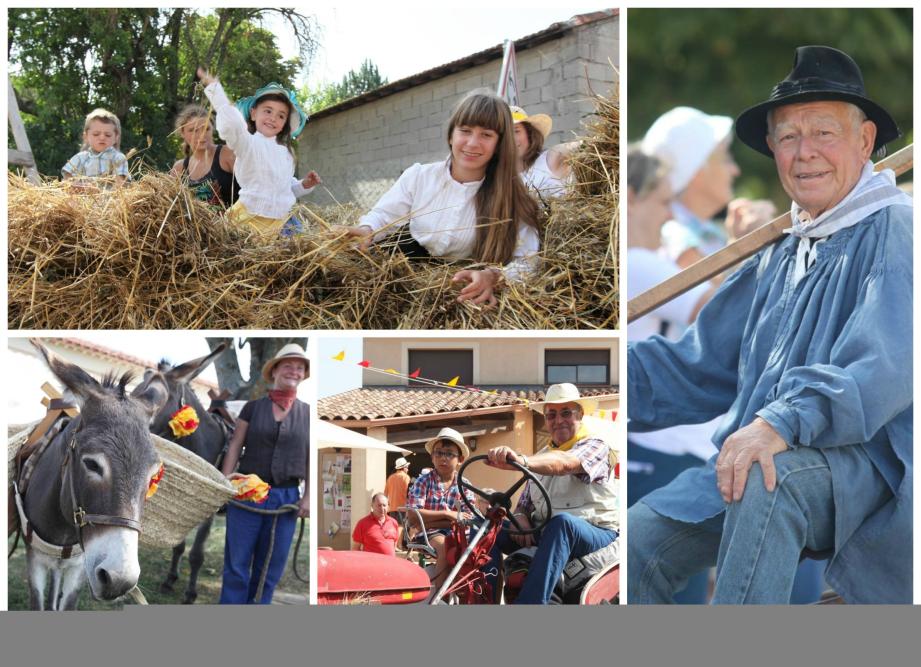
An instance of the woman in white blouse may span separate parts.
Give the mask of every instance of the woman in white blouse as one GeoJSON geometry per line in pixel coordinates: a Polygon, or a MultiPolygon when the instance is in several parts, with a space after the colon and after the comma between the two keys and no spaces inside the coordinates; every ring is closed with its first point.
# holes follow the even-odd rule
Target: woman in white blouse
{"type": "Polygon", "coordinates": [[[494,94],[477,92],[469,95],[458,104],[449,122],[447,137],[451,153],[445,161],[423,165],[418,163],[406,169],[395,184],[359,222],[358,226],[339,229],[361,239],[362,249],[395,233],[397,246],[409,257],[432,256],[453,259],[470,259],[489,266],[458,271],[451,280],[466,283],[457,300],[479,304],[496,305],[495,290],[500,279],[521,280],[534,270],[539,245],[537,207],[518,175],[512,118],[507,104],[494,94]]]}

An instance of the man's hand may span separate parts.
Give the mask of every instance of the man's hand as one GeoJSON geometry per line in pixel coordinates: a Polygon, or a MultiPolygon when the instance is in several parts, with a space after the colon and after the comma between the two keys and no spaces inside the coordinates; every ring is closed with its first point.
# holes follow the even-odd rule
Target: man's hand
{"type": "Polygon", "coordinates": [[[509,470],[519,470],[508,462],[517,463],[523,466],[524,462],[522,456],[507,446],[502,446],[491,449],[487,453],[487,464],[498,469],[509,470]]]}
{"type": "Polygon", "coordinates": [[[493,269],[477,270],[466,269],[458,272],[452,277],[452,282],[464,282],[468,283],[461,291],[457,299],[458,302],[470,301],[477,305],[485,303],[487,308],[495,307],[498,303],[494,294],[494,290],[499,278],[499,272],[493,269]]]}
{"type": "Polygon", "coordinates": [[[749,471],[753,463],[757,461],[761,466],[766,490],[771,493],[776,485],[776,472],[773,460],[773,456],[788,449],[787,444],[764,419],[757,416],[753,422],[735,432],[726,439],[716,461],[717,483],[721,495],[726,503],[740,501],[743,495],[749,471]]]}
{"type": "Polygon", "coordinates": [[[310,514],[310,497],[309,493],[305,493],[298,503],[298,511],[297,516],[300,518],[309,518],[310,514]]]}

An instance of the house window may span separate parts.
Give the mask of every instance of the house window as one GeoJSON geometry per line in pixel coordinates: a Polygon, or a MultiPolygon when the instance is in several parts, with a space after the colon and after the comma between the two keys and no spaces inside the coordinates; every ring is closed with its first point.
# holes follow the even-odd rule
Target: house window
{"type": "MultiPolygon", "coordinates": [[[[446,382],[459,375],[458,385],[473,385],[473,349],[409,349],[408,354],[408,373],[412,373],[417,369],[421,369],[420,377],[446,382]]],[[[431,386],[426,383],[410,379],[409,386],[431,386]]]]}
{"type": "Polygon", "coordinates": [[[547,384],[554,384],[564,382],[582,385],[607,385],[610,381],[610,349],[589,350],[585,349],[575,350],[553,349],[545,351],[545,380],[547,384]]]}

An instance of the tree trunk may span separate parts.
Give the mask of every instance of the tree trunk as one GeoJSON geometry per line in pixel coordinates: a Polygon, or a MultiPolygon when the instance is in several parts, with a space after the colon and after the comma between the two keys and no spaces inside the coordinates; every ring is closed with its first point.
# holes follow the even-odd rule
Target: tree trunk
{"type": "Polygon", "coordinates": [[[267,361],[275,356],[284,345],[295,343],[306,349],[308,338],[246,338],[237,340],[233,338],[216,338],[208,337],[207,341],[210,349],[214,350],[221,342],[225,342],[236,349],[237,344],[241,347],[248,343],[250,347],[249,381],[243,380],[236,354],[225,353],[219,356],[214,363],[218,378],[219,387],[230,392],[231,396],[229,400],[253,400],[265,395],[268,388],[262,377],[262,368],[267,361]]]}

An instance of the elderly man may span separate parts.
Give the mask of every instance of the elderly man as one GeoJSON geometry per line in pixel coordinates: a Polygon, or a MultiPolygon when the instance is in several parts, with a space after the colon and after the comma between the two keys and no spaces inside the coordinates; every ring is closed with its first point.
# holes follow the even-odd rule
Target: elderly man
{"type": "Polygon", "coordinates": [[[792,73],[775,87],[768,100],[743,112],[735,123],[739,140],[775,160],[780,180],[793,201],[791,235],[748,260],[723,285],[683,337],[673,344],[657,337],[628,347],[629,429],[644,430],[704,421],[726,412],[713,440],[720,450],[706,465],[685,472],[632,507],[629,513],[629,602],[665,604],[692,574],[714,564],[718,567],[713,603],[785,603],[789,599],[794,573],[803,551],[831,553],[825,579],[849,602],[911,603],[912,367],[912,211],[910,198],[895,187],[892,172],[874,174],[869,155],[900,135],[895,122],[883,108],[866,97],[859,67],[848,55],[827,46],[798,47],[792,73]]]}
{"type": "Polygon", "coordinates": [[[399,533],[399,525],[395,519],[388,515],[389,503],[388,497],[383,493],[377,493],[372,496],[372,509],[370,513],[357,522],[354,528],[352,538],[354,543],[353,550],[360,550],[394,556],[395,548],[399,533]]]}
{"type": "MultiPolygon", "coordinates": [[[[523,587],[515,601],[516,604],[547,604],[566,565],[572,559],[587,556],[614,543],[618,535],[618,508],[617,485],[614,472],[615,458],[608,442],[590,434],[583,422],[583,416],[594,412],[597,406],[594,400],[581,397],[575,385],[564,383],[548,387],[545,401],[541,406],[551,441],[550,445],[532,456],[526,456],[504,446],[487,451],[489,465],[502,469],[515,470],[508,462],[518,463],[533,472],[548,491],[552,505],[552,516],[538,536],[509,534],[507,524],[498,537],[488,571],[498,567],[499,552],[509,553],[519,548],[536,545],[537,549],[523,587]]],[[[548,512],[542,494],[528,482],[523,490],[513,514],[523,529],[528,529],[548,512]]]]}

